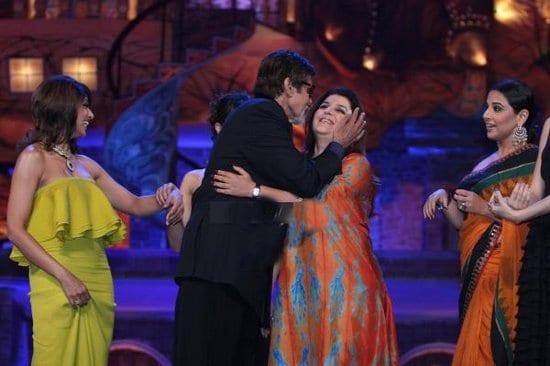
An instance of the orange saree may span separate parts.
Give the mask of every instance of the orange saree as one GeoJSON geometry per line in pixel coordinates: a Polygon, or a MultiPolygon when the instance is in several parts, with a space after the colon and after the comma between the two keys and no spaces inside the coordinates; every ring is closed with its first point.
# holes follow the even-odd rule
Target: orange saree
{"type": "MultiPolygon", "coordinates": [[[[512,365],[517,308],[517,283],[523,246],[525,242],[528,230],[527,224],[515,224],[506,220],[497,222],[488,217],[476,214],[467,214],[459,233],[459,244],[461,269],[460,318],[461,327],[452,366],[512,365]]],[[[495,190],[500,190],[504,196],[509,196],[517,181],[529,182],[533,171],[537,153],[537,147],[529,145],[495,162],[482,170],[470,173],[457,187],[475,192],[487,202],[495,190]]]]}
{"type": "Polygon", "coordinates": [[[363,155],[354,153],[347,156],[343,161],[342,174],[338,176],[314,199],[295,205],[287,236],[287,243],[280,264],[280,272],[274,289],[270,365],[398,365],[398,355],[396,335],[391,303],[377,262],[373,254],[369,233],[368,218],[374,191],[369,163],[363,155]]]}

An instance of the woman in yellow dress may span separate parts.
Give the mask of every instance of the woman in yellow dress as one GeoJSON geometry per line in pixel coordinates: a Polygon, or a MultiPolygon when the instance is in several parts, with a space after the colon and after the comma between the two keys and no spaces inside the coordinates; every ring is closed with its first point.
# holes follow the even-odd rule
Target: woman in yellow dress
{"type": "Polygon", "coordinates": [[[133,215],[150,215],[168,206],[167,220],[170,224],[181,219],[182,200],[177,188],[158,190],[156,195],[137,197],[116,182],[92,159],[76,153],[76,139],[85,135],[94,115],[91,110],[91,93],[87,86],[67,76],[57,75],[43,82],[32,95],[32,112],[35,130],[29,144],[18,157],[12,179],[7,215],[8,235],[14,246],[10,257],[23,266],[29,266],[30,295],[33,323],[33,365],[48,366],[72,365],[85,366],[107,365],[109,348],[112,337],[115,307],[111,274],[105,252],[106,247],[121,240],[126,229],[112,207],[133,215]]]}

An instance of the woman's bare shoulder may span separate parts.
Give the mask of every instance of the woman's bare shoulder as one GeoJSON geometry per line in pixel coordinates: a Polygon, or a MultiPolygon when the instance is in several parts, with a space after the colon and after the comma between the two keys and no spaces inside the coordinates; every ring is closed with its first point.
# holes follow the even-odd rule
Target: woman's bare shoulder
{"type": "Polygon", "coordinates": [[[42,146],[38,144],[30,144],[23,149],[19,155],[17,160],[19,164],[25,162],[23,163],[38,164],[43,164],[45,157],[46,152],[42,146]]]}
{"type": "Polygon", "coordinates": [[[20,153],[17,159],[14,172],[14,177],[19,177],[23,181],[28,183],[33,180],[40,180],[46,170],[46,151],[38,144],[33,144],[24,148],[20,153]]]}
{"type": "Polygon", "coordinates": [[[203,169],[195,169],[197,170],[192,170],[186,173],[183,178],[181,184],[180,189],[182,193],[187,192],[193,193],[201,184],[203,179],[205,170],[203,169]]]}

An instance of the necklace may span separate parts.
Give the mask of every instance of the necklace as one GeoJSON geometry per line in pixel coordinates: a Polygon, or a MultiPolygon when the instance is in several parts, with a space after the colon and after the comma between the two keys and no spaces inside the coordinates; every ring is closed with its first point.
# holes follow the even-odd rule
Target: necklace
{"type": "Polygon", "coordinates": [[[69,149],[61,147],[60,145],[52,145],[52,150],[59,155],[65,158],[66,167],[71,173],[74,172],[74,166],[70,159],[74,156],[72,153],[69,149]]]}

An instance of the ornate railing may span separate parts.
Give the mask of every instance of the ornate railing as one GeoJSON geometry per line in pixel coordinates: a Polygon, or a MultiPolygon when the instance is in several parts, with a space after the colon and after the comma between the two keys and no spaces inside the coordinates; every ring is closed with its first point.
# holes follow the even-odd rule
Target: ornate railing
{"type": "MultiPolygon", "coordinates": [[[[140,65],[130,57],[124,58],[123,53],[123,46],[129,35],[145,20],[154,15],[160,14],[160,30],[158,48],[158,63],[165,62],[166,29],[167,25],[166,10],[166,5],[175,1],[173,0],[159,0],[138,14],[137,17],[130,21],[126,27],[122,30],[114,41],[107,58],[107,81],[111,92],[114,98],[121,97],[121,86],[122,70],[124,63],[131,64],[135,66],[140,65]]],[[[158,64],[153,65],[155,71],[158,64]]]]}
{"type": "Polygon", "coordinates": [[[188,47],[199,48],[208,48],[212,36],[229,35],[237,25],[250,29],[254,18],[252,4],[247,8],[236,1],[226,2],[211,2],[207,5],[198,5],[192,1],[159,0],[140,12],[121,32],[115,40],[107,58],[107,77],[109,88],[115,99],[129,94],[131,82],[122,78],[127,74],[135,75],[142,73],[142,79],[157,79],[158,65],[164,63],[186,63],[186,51],[188,47]],[[158,32],[157,41],[152,44],[136,45],[131,35],[146,23],[158,32]],[[137,49],[141,52],[147,52],[149,58],[156,51],[158,63],[141,63],[138,55],[133,50],[137,49]],[[135,72],[128,72],[128,68],[133,68],[135,72]],[[125,49],[131,50],[126,53],[125,49]]]}

